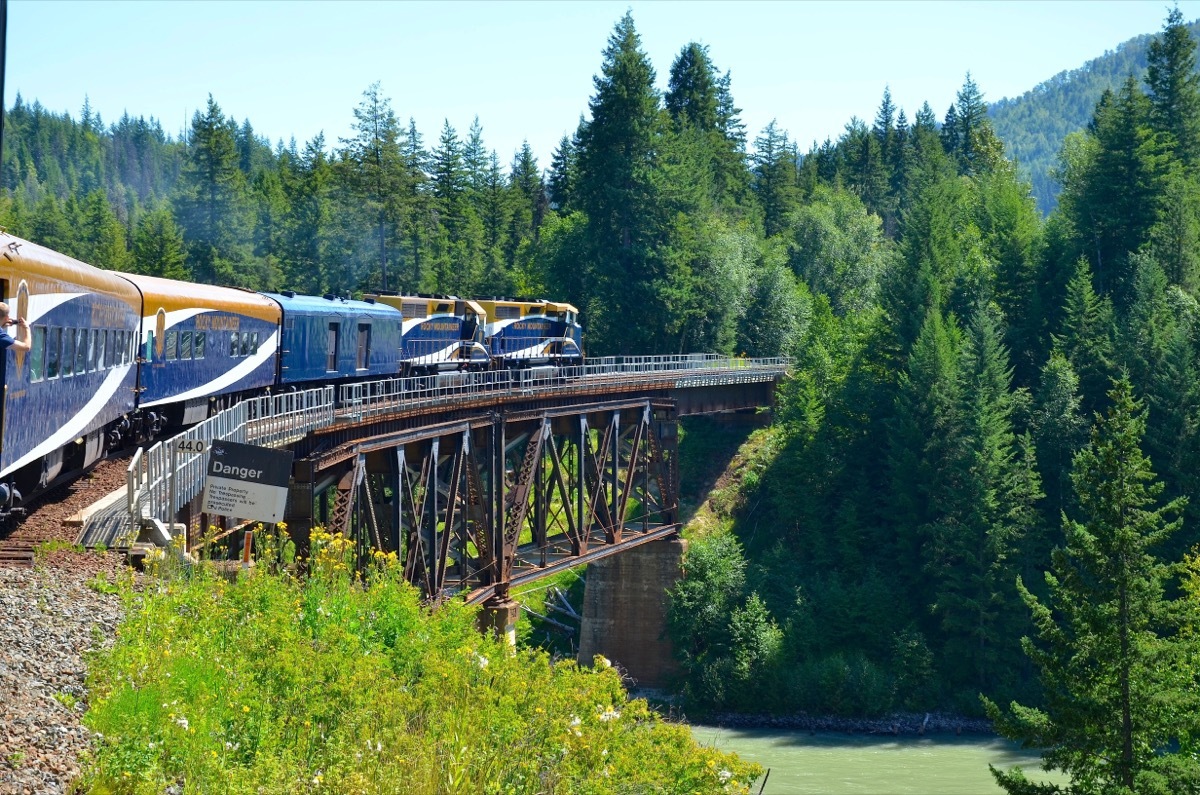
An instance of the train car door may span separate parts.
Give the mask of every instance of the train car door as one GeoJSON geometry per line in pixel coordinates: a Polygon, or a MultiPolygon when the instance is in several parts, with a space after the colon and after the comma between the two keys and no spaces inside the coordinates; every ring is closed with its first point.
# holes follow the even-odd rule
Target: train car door
{"type": "MultiPolygon", "coordinates": [[[[7,351],[0,351],[4,358],[0,362],[0,384],[2,388],[0,392],[0,451],[3,450],[4,441],[3,437],[4,421],[7,402],[8,385],[7,372],[7,351]]],[[[0,279],[0,298],[7,301],[9,294],[10,281],[6,279],[0,279]]],[[[32,328],[29,333],[32,337],[32,328]]],[[[0,329],[1,332],[7,329],[0,329]]]]}

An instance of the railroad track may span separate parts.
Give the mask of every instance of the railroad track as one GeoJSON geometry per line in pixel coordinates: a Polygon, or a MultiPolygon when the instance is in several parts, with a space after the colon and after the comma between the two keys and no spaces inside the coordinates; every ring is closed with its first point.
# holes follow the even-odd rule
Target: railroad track
{"type": "Polygon", "coordinates": [[[0,567],[33,567],[36,549],[39,545],[54,542],[76,544],[80,528],[67,524],[66,519],[124,484],[129,454],[119,454],[102,460],[92,469],[75,480],[57,486],[38,496],[26,507],[26,516],[9,529],[0,530],[0,567]]]}

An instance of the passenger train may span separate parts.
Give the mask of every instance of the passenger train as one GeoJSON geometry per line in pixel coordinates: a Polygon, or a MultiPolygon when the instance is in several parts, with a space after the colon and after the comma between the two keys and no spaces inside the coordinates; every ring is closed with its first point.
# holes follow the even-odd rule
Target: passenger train
{"type": "Polygon", "coordinates": [[[192,424],[248,396],[353,380],[454,371],[572,365],[583,363],[582,332],[575,306],[542,300],[466,299],[445,295],[366,294],[362,300],[241,290],[103,270],[0,231],[0,296],[9,303],[11,316],[28,321],[31,350],[5,352],[3,400],[0,404],[0,520],[18,512],[21,500],[74,476],[111,451],[152,438],[167,429],[192,424]]]}

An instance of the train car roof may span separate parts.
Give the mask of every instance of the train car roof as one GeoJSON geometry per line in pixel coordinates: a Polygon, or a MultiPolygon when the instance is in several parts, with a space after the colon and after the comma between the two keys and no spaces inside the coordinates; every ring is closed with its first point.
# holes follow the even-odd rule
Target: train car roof
{"type": "MultiPolygon", "coordinates": [[[[137,300],[136,290],[126,281],[111,272],[106,271],[22,238],[0,231],[0,254],[20,273],[33,274],[78,285],[95,291],[118,295],[133,301],[137,300]]],[[[10,286],[14,295],[19,285],[14,284],[10,286]]]]}
{"type": "Polygon", "coordinates": [[[364,298],[375,298],[381,302],[393,307],[397,307],[397,302],[401,305],[405,302],[420,302],[428,304],[454,303],[462,302],[474,313],[481,316],[487,316],[483,308],[478,301],[467,299],[462,299],[452,295],[435,295],[425,294],[405,295],[391,291],[383,292],[378,293],[370,293],[364,294],[364,298]]]}
{"type": "Polygon", "coordinates": [[[160,306],[167,311],[179,309],[207,309],[227,312],[277,322],[279,314],[278,305],[259,293],[233,288],[197,283],[183,282],[159,277],[137,274],[117,273],[139,288],[145,299],[147,313],[160,306]]]}
{"type": "Polygon", "coordinates": [[[551,311],[566,311],[578,313],[578,309],[569,303],[548,301],[544,299],[485,298],[477,299],[479,303],[486,307],[505,306],[539,307],[551,311]]]}
{"type": "Polygon", "coordinates": [[[278,303],[285,312],[291,312],[311,314],[339,314],[378,315],[382,316],[396,315],[399,320],[400,311],[382,302],[361,301],[336,297],[323,297],[282,293],[261,293],[278,303]]]}

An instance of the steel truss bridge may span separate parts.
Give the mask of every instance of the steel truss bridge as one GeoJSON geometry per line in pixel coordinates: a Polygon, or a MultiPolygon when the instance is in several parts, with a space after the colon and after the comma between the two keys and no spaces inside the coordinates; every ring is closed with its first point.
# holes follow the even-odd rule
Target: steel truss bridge
{"type": "Polygon", "coordinates": [[[194,541],[210,523],[237,524],[199,513],[208,447],[216,439],[293,449],[295,457],[286,520],[289,533],[304,550],[311,530],[319,526],[353,539],[364,556],[375,549],[399,554],[406,576],[432,601],[463,593],[470,602],[506,600],[510,587],[678,533],[677,423],[680,416],[770,406],[775,387],[790,366],[786,358],[746,359],[693,354],[687,356],[607,358],[560,370],[471,373],[353,383],[248,400],[136,455],[129,465],[125,527],[133,534],[152,526],[194,541]]]}

